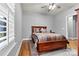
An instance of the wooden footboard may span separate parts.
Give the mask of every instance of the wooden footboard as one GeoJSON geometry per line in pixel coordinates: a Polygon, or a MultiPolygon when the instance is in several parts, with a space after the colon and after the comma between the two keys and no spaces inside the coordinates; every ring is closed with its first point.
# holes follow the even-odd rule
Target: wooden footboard
{"type": "Polygon", "coordinates": [[[45,42],[41,42],[37,43],[37,51],[40,52],[44,52],[48,51],[53,50],[64,48],[66,49],[67,47],[67,41],[49,41],[45,42]]]}

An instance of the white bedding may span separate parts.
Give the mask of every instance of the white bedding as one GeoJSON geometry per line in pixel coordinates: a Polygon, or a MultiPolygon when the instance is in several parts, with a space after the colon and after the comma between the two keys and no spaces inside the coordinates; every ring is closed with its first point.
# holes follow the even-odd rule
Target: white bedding
{"type": "Polygon", "coordinates": [[[60,34],[50,33],[35,33],[36,37],[37,36],[39,40],[42,39],[46,39],[47,41],[47,37],[51,36],[49,37],[58,36],[62,36],[60,34]]]}

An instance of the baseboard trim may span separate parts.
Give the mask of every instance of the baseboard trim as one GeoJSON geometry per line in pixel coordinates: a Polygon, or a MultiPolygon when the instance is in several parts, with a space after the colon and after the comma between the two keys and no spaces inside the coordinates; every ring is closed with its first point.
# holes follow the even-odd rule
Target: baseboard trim
{"type": "Polygon", "coordinates": [[[29,38],[23,38],[23,40],[31,40],[30,36],[29,38]]]}
{"type": "Polygon", "coordinates": [[[18,56],[22,43],[23,40],[22,39],[19,47],[17,50],[16,55],[17,56],[18,56]]]}

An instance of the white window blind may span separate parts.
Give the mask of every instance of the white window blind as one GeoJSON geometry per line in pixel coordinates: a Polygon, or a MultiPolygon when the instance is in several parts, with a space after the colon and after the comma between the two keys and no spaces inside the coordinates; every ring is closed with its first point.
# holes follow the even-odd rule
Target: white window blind
{"type": "Polygon", "coordinates": [[[8,9],[3,6],[3,4],[0,4],[0,50],[7,46],[8,44],[8,17],[7,19],[8,15],[8,9]]]}
{"type": "Polygon", "coordinates": [[[0,3],[0,50],[1,50],[5,47],[7,47],[13,40],[14,42],[15,37],[14,36],[14,20],[15,10],[14,6],[15,8],[15,4],[12,3],[8,4],[4,3],[0,3]]]}

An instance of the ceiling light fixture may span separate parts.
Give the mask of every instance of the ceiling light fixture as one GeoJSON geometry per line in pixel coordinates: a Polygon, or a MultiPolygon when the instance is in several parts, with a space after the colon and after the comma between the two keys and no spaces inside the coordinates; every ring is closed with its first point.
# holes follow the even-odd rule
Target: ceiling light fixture
{"type": "Polygon", "coordinates": [[[52,9],[53,11],[56,7],[55,3],[52,7],[52,9]]]}
{"type": "Polygon", "coordinates": [[[50,4],[49,6],[49,10],[54,10],[56,8],[56,4],[50,4]]]}
{"type": "Polygon", "coordinates": [[[52,7],[52,5],[49,5],[49,9],[53,8],[52,7]]]}

